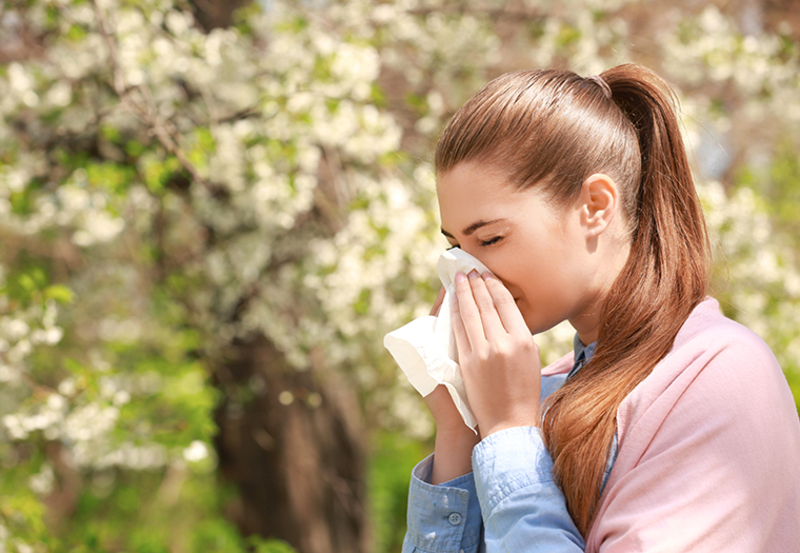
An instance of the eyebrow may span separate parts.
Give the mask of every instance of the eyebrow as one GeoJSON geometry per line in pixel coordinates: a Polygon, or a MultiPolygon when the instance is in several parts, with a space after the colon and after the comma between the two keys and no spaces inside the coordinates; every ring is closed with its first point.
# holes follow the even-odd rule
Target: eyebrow
{"type": "MultiPolygon", "coordinates": [[[[499,218],[486,221],[487,220],[480,220],[465,228],[462,232],[465,236],[470,236],[479,229],[485,226],[504,221],[507,219],[505,218],[499,218]]],[[[455,237],[451,234],[442,228],[441,227],[441,232],[444,236],[455,239],[455,237]]]]}

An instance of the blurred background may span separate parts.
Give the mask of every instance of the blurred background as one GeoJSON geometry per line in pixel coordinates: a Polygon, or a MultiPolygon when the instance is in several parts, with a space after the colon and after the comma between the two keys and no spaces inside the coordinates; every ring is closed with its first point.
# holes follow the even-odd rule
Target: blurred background
{"type": "MultiPolygon", "coordinates": [[[[642,62],[664,76],[678,91],[685,134],[713,235],[716,260],[714,291],[727,314],[756,330],[774,350],[796,395],[800,399],[800,49],[800,4],[791,0],[588,0],[397,0],[3,0],[0,23],[0,551],[348,553],[397,553],[404,533],[409,470],[431,449],[433,428],[422,403],[381,345],[383,334],[428,311],[438,289],[434,263],[446,244],[440,235],[431,162],[434,141],[450,115],[487,80],[507,70],[556,66],[587,76],[626,61],[642,62]]],[[[570,349],[571,331],[562,325],[538,338],[547,362],[570,349]]]]}

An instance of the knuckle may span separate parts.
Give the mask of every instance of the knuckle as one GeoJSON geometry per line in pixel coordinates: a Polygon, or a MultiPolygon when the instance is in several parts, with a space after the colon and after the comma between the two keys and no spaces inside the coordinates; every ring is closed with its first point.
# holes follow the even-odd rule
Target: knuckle
{"type": "Polygon", "coordinates": [[[538,354],[539,350],[538,346],[535,342],[532,337],[520,337],[519,347],[527,352],[538,354]]]}
{"type": "Polygon", "coordinates": [[[533,355],[537,353],[538,349],[535,344],[535,343],[531,337],[519,336],[511,336],[507,347],[509,351],[518,352],[525,355],[533,355]]]}
{"type": "Polygon", "coordinates": [[[462,319],[465,323],[467,322],[471,322],[479,318],[479,314],[476,310],[470,309],[466,309],[461,311],[461,315],[462,319]]]}
{"type": "Polygon", "coordinates": [[[478,359],[482,362],[486,362],[491,360],[493,356],[490,348],[486,347],[481,347],[475,352],[478,359]]]}
{"type": "Polygon", "coordinates": [[[511,303],[515,303],[514,298],[508,290],[504,286],[497,282],[497,286],[494,286],[493,292],[496,302],[506,305],[511,303]]]}
{"type": "Polygon", "coordinates": [[[498,306],[502,306],[504,307],[509,306],[513,304],[515,305],[515,301],[511,295],[506,293],[507,294],[500,294],[494,299],[498,306]]]}
{"type": "Polygon", "coordinates": [[[517,347],[524,348],[528,347],[533,341],[531,337],[527,335],[523,335],[518,333],[512,336],[513,341],[517,347]]]}
{"type": "Polygon", "coordinates": [[[499,341],[494,344],[494,351],[500,356],[504,356],[510,354],[512,351],[512,345],[503,341],[499,341]]]}

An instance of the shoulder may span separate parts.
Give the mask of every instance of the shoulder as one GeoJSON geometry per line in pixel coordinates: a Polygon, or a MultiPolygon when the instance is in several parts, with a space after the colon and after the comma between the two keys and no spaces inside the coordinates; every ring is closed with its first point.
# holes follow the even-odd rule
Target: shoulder
{"type": "Polygon", "coordinates": [[[715,300],[709,298],[698,306],[686,322],[676,338],[672,349],[653,371],[651,385],[657,389],[668,383],[687,388],[684,393],[703,401],[718,405],[733,401],[741,401],[750,406],[757,406],[774,402],[783,403],[796,417],[796,408],[783,372],[771,349],[760,336],[745,326],[724,316],[715,300]]]}
{"type": "Polygon", "coordinates": [[[736,365],[746,365],[748,361],[756,359],[762,361],[768,360],[777,366],[777,362],[769,347],[760,336],[745,326],[726,317],[721,313],[718,302],[712,298],[708,298],[698,305],[684,324],[677,336],[671,350],[664,360],[669,363],[674,355],[700,355],[704,353],[714,356],[721,354],[734,354],[742,360],[736,365]]]}
{"type": "Polygon", "coordinates": [[[767,378],[776,378],[785,384],[781,369],[771,350],[761,337],[747,327],[724,316],[716,300],[707,297],[691,314],[676,337],[672,348],[656,367],[648,378],[648,385],[657,387],[685,380],[687,386],[701,374],[710,371],[717,377],[729,379],[751,379],[763,381],[767,378]]]}
{"type": "Polygon", "coordinates": [[[776,551],[795,550],[800,537],[796,522],[800,513],[800,423],[794,401],[782,371],[770,349],[756,333],[722,315],[715,300],[703,301],[684,324],[670,352],[621,404],[617,413],[619,452],[598,509],[597,521],[589,541],[596,550],[599,543],[617,543],[617,550],[645,550],[664,548],[679,551],[776,551]]]}
{"type": "Polygon", "coordinates": [[[652,372],[621,404],[618,413],[618,423],[622,434],[637,424],[650,423],[659,426],[669,420],[682,419],[685,415],[694,421],[705,414],[716,420],[738,417],[741,408],[747,407],[752,419],[775,421],[776,418],[797,417],[796,408],[785,378],[777,361],[769,347],[756,333],[723,315],[716,301],[709,298],[700,304],[688,319],[679,333],[670,352],[658,363],[652,372]]]}

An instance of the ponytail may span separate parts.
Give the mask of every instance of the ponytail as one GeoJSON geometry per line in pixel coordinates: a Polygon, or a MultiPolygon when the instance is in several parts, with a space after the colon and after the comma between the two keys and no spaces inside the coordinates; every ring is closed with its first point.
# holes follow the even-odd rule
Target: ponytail
{"type": "Polygon", "coordinates": [[[669,351],[679,330],[694,308],[706,295],[708,276],[708,239],[701,207],[693,182],[675,113],[671,104],[673,97],[663,82],[650,71],[636,65],[621,65],[599,75],[611,90],[611,99],[633,125],[637,135],[641,162],[640,179],[635,191],[634,217],[631,222],[632,242],[628,260],[607,296],[603,307],[597,348],[590,362],[548,399],[543,425],[544,440],[554,460],[554,474],[564,493],[571,516],[583,535],[588,535],[599,500],[607,457],[615,434],[617,409],[628,394],[649,375],[655,366],[669,351]]]}

